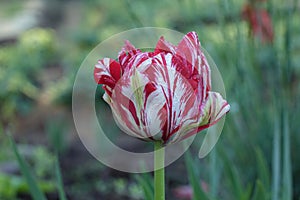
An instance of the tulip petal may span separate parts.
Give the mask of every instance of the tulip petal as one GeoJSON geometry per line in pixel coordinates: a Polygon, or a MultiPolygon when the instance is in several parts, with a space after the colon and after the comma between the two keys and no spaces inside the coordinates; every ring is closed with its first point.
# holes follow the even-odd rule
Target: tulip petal
{"type": "Polygon", "coordinates": [[[198,130],[199,131],[203,130],[203,127],[208,126],[206,125],[211,126],[218,122],[230,109],[230,105],[223,98],[220,93],[214,92],[208,92],[208,98],[206,103],[202,111],[203,115],[202,115],[198,130]]]}
{"type": "Polygon", "coordinates": [[[200,42],[199,42],[197,34],[194,32],[189,32],[189,33],[185,35],[178,45],[176,52],[177,57],[183,61],[184,62],[185,62],[184,68],[179,70],[185,70],[186,74],[187,72],[189,76],[190,77],[194,71],[194,67],[197,67],[198,65],[198,56],[200,56],[200,42]]]}
{"type": "Polygon", "coordinates": [[[104,58],[104,59],[97,61],[99,62],[95,65],[94,72],[94,76],[95,82],[99,84],[103,84],[103,87],[110,97],[111,95],[111,91],[114,89],[115,85],[122,75],[122,72],[120,64],[116,61],[112,59],[108,58],[104,58]]]}
{"type": "Polygon", "coordinates": [[[122,70],[125,71],[126,68],[130,66],[130,61],[134,60],[136,55],[142,53],[140,49],[135,48],[128,40],[126,40],[124,45],[119,53],[118,59],[121,66],[122,66],[122,70]]]}
{"type": "Polygon", "coordinates": [[[163,36],[161,37],[160,37],[159,41],[158,41],[154,52],[160,53],[162,52],[175,54],[176,53],[176,49],[177,47],[165,40],[163,36]]]}
{"type": "Polygon", "coordinates": [[[166,113],[165,119],[166,123],[163,130],[163,139],[165,143],[169,140],[171,136],[177,132],[180,128],[184,127],[189,124],[198,120],[199,113],[197,113],[198,101],[196,101],[196,96],[193,89],[186,78],[179,73],[172,65],[172,54],[159,54],[154,58],[153,62],[153,66],[148,68],[144,73],[148,76],[149,80],[157,84],[157,87],[160,87],[166,103],[165,109],[166,113]]]}
{"type": "Polygon", "coordinates": [[[197,73],[194,73],[194,74],[190,80],[191,85],[193,86],[193,84],[197,86],[193,88],[195,89],[197,94],[198,94],[198,98],[199,102],[203,102],[208,97],[208,93],[211,89],[211,73],[209,65],[205,56],[203,52],[201,52],[200,55],[199,60],[202,60],[198,62],[199,66],[197,70],[195,69],[193,69],[197,71],[197,73]]]}
{"type": "MultiPolygon", "coordinates": [[[[215,92],[209,92],[208,94],[208,98],[201,111],[202,114],[197,124],[197,131],[192,131],[185,135],[180,138],[180,140],[183,140],[211,126],[212,126],[218,122],[230,109],[230,105],[223,98],[219,93],[215,92]]],[[[191,125],[192,127],[195,125],[191,125]]]]}
{"type": "Polygon", "coordinates": [[[127,133],[139,138],[148,139],[157,134],[161,132],[162,127],[164,123],[164,119],[161,115],[165,116],[163,108],[165,104],[165,101],[159,88],[150,81],[147,76],[139,71],[139,69],[143,69],[151,66],[151,59],[147,59],[149,60],[144,61],[141,65],[126,72],[116,86],[113,92],[112,103],[112,108],[116,116],[115,118],[118,122],[119,127],[127,133]],[[125,131],[129,129],[131,131],[125,131]]]}
{"type": "Polygon", "coordinates": [[[176,54],[173,59],[173,64],[178,72],[179,72],[188,79],[191,85],[198,93],[198,98],[201,103],[207,98],[207,92],[210,91],[211,85],[211,81],[210,68],[206,58],[204,54],[201,50],[201,45],[196,32],[190,32],[185,35],[178,45],[176,50],[176,54]]]}
{"type": "Polygon", "coordinates": [[[198,122],[199,113],[197,113],[199,105],[193,89],[185,77],[178,73],[172,65],[172,54],[158,54],[153,58],[149,58],[136,67],[125,73],[116,86],[113,92],[112,105],[116,118],[121,129],[137,137],[148,139],[146,138],[157,140],[163,139],[165,143],[181,128],[190,124],[198,122]]]}

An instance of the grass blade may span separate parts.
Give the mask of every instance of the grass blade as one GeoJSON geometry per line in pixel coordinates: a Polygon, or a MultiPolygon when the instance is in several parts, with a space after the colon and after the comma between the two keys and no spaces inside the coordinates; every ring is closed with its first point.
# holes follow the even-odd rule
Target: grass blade
{"type": "Polygon", "coordinates": [[[256,183],[255,190],[252,200],[263,200],[261,199],[265,200],[270,199],[266,196],[268,196],[265,189],[264,184],[259,180],[257,180],[256,183]]]}
{"type": "Polygon", "coordinates": [[[20,167],[20,169],[29,187],[29,188],[31,195],[34,200],[46,200],[46,198],[42,191],[41,191],[35,178],[30,171],[30,169],[28,165],[22,157],[19,152],[16,145],[14,140],[11,134],[9,132],[8,134],[12,148],[20,167]]]}
{"type": "Polygon", "coordinates": [[[153,185],[152,186],[153,179],[148,176],[147,174],[142,174],[144,175],[137,175],[136,178],[140,186],[141,184],[143,191],[145,200],[153,200],[154,198],[154,194],[153,196],[154,192],[153,185]]]}
{"type": "Polygon", "coordinates": [[[274,121],[274,129],[273,148],[273,154],[272,173],[272,178],[273,176],[272,185],[272,200],[277,200],[279,199],[280,181],[280,167],[281,169],[280,162],[280,155],[281,147],[280,130],[280,126],[279,121],[277,116],[274,121]]]}
{"type": "Polygon", "coordinates": [[[243,187],[243,186],[240,175],[239,174],[236,167],[230,161],[228,157],[224,152],[220,151],[220,154],[223,159],[224,167],[224,171],[225,173],[228,177],[229,182],[231,191],[232,191],[231,194],[234,195],[235,199],[244,200],[250,199],[252,186],[250,185],[245,186],[247,187],[243,187]]]}
{"type": "Polygon", "coordinates": [[[262,151],[258,148],[257,147],[255,151],[256,153],[257,167],[258,177],[259,181],[263,184],[264,188],[268,191],[270,190],[270,176],[267,164],[266,159],[263,155],[262,151]]]}
{"type": "Polygon", "coordinates": [[[210,154],[210,188],[210,193],[213,198],[216,198],[217,196],[218,189],[220,177],[220,163],[217,163],[218,159],[217,151],[215,150],[213,150],[210,154]]]}
{"type": "Polygon", "coordinates": [[[205,193],[202,189],[201,185],[200,184],[199,178],[200,178],[197,173],[194,165],[192,164],[194,163],[190,152],[188,150],[185,154],[185,162],[187,169],[189,179],[191,186],[192,184],[193,192],[193,199],[196,200],[209,200],[208,196],[205,193]]]}
{"type": "Polygon", "coordinates": [[[284,120],[283,124],[284,128],[283,133],[283,196],[284,194],[283,199],[290,200],[292,199],[292,173],[291,166],[290,147],[290,133],[288,119],[288,113],[285,112],[284,116],[284,120]]]}
{"type": "Polygon", "coordinates": [[[58,156],[56,157],[55,166],[55,171],[57,182],[57,186],[59,197],[60,200],[67,200],[65,192],[64,193],[63,181],[61,173],[59,161],[58,156]]]}

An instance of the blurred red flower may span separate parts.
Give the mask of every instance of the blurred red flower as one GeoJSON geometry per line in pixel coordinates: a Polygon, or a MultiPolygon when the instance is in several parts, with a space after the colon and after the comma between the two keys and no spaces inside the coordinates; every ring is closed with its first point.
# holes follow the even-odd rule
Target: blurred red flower
{"type": "MultiPolygon", "coordinates": [[[[179,199],[188,200],[192,200],[193,198],[193,190],[192,186],[188,185],[182,185],[184,186],[179,186],[174,189],[173,192],[174,196],[179,199]]],[[[207,193],[208,193],[209,189],[208,188],[208,184],[206,182],[202,181],[200,181],[202,190],[207,193]]]]}
{"type": "Polygon", "coordinates": [[[274,37],[272,21],[268,11],[263,8],[260,8],[252,4],[246,4],[243,8],[242,13],[242,17],[248,22],[250,30],[251,35],[258,38],[264,43],[272,43],[274,37]]]}

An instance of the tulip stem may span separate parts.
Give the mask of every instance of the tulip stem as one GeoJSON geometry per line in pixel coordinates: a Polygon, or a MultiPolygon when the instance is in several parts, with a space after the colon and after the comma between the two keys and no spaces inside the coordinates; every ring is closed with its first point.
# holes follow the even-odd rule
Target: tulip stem
{"type": "Polygon", "coordinates": [[[158,141],[154,144],[155,151],[154,154],[154,165],[155,169],[154,174],[154,200],[165,200],[165,184],[164,165],[164,148],[162,148],[162,142],[158,141]]]}

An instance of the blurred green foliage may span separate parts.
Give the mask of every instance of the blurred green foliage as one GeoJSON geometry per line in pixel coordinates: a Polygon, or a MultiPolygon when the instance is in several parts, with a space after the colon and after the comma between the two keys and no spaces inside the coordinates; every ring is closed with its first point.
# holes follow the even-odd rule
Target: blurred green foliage
{"type": "MultiPolygon", "coordinates": [[[[15,175],[10,175],[4,174],[0,172],[0,198],[3,200],[13,200],[17,199],[18,194],[28,194],[29,192],[29,186],[26,180],[25,181],[22,177],[15,175]]],[[[38,183],[41,190],[42,191],[46,193],[54,191],[56,186],[55,185],[52,181],[42,181],[42,180],[38,182],[38,183]]]]}
{"type": "MultiPolygon", "coordinates": [[[[34,147],[27,145],[18,145],[18,147],[22,153],[21,158],[24,162],[29,163],[30,167],[28,167],[27,171],[30,170],[30,173],[34,173],[34,177],[36,177],[36,183],[40,189],[44,193],[50,193],[55,191],[56,187],[53,168],[54,166],[54,155],[49,152],[45,147],[40,146],[34,147]]],[[[7,200],[12,200],[17,199],[19,194],[27,194],[30,192],[32,185],[28,184],[28,180],[21,176],[18,172],[23,170],[21,164],[17,169],[14,160],[11,160],[12,155],[12,151],[1,151],[0,155],[4,154],[6,156],[0,156],[0,199],[7,200]],[[10,166],[10,170],[14,170],[8,173],[4,170],[2,171],[3,166],[10,166]]],[[[1,140],[1,147],[5,147],[9,148],[9,144],[7,138],[1,140]]]]}
{"type": "Polygon", "coordinates": [[[9,17],[13,17],[14,15],[22,10],[23,6],[22,2],[18,1],[20,0],[15,0],[7,1],[5,0],[1,2],[0,14],[0,18],[6,18],[8,19],[9,17]]]}
{"type": "MultiPolygon", "coordinates": [[[[211,198],[219,199],[290,199],[291,188],[295,200],[300,196],[300,159],[299,155],[300,137],[298,133],[298,122],[300,118],[300,107],[298,103],[300,99],[300,34],[299,7],[282,0],[269,0],[262,5],[269,11],[273,20],[275,37],[273,44],[263,44],[258,40],[249,36],[249,29],[247,23],[241,19],[241,10],[246,1],[234,0],[213,0],[209,1],[183,0],[148,1],[138,0],[113,1],[109,0],[88,0],[86,1],[67,1],[59,2],[58,6],[67,17],[62,22],[61,27],[50,28],[37,28],[26,31],[13,43],[0,46],[0,114],[0,123],[6,124],[14,121],[18,115],[29,115],[41,98],[52,104],[59,104],[69,108],[71,104],[72,85],[76,71],[87,54],[100,42],[115,34],[135,27],[150,26],[164,27],[177,30],[185,33],[194,30],[198,33],[203,47],[211,54],[223,77],[231,110],[227,117],[221,140],[217,146],[217,150],[211,153],[209,158],[200,162],[195,160],[188,162],[189,174],[194,174],[209,183],[211,198]],[[60,77],[45,82],[41,74],[54,66],[61,70],[60,77]],[[289,177],[292,173],[293,186],[289,177]],[[274,195],[275,189],[278,194],[274,195]]],[[[87,183],[85,170],[92,171],[96,169],[85,165],[71,172],[71,176],[77,177],[77,182],[65,189],[73,196],[83,197],[94,191],[104,195],[114,194],[127,195],[140,200],[142,191],[150,198],[151,185],[148,177],[137,178],[137,184],[126,179],[106,180],[93,180],[87,183]]],[[[0,194],[12,199],[24,185],[24,180],[18,176],[8,176],[0,173],[0,194]]],[[[52,156],[45,150],[37,150],[32,163],[33,169],[38,176],[51,176],[52,156]]],[[[49,138],[59,149],[65,146],[60,143],[62,133],[66,130],[60,127],[63,123],[56,126],[49,125],[49,138]]],[[[12,15],[20,9],[19,2],[13,1],[11,5],[5,4],[7,9],[3,15],[8,16],[12,15]]],[[[8,159],[8,146],[1,137],[0,162],[8,159]]],[[[182,180],[176,184],[186,184],[182,180]]]]}
{"type": "Polygon", "coordinates": [[[5,46],[0,48],[0,86],[4,89],[0,90],[1,111],[1,119],[6,121],[10,120],[13,121],[16,113],[21,114],[30,112],[30,107],[32,106],[39,96],[41,83],[39,77],[40,72],[47,67],[53,65],[58,59],[58,54],[56,44],[57,41],[53,30],[36,28],[37,29],[32,29],[22,34],[16,44],[5,46]]]}

